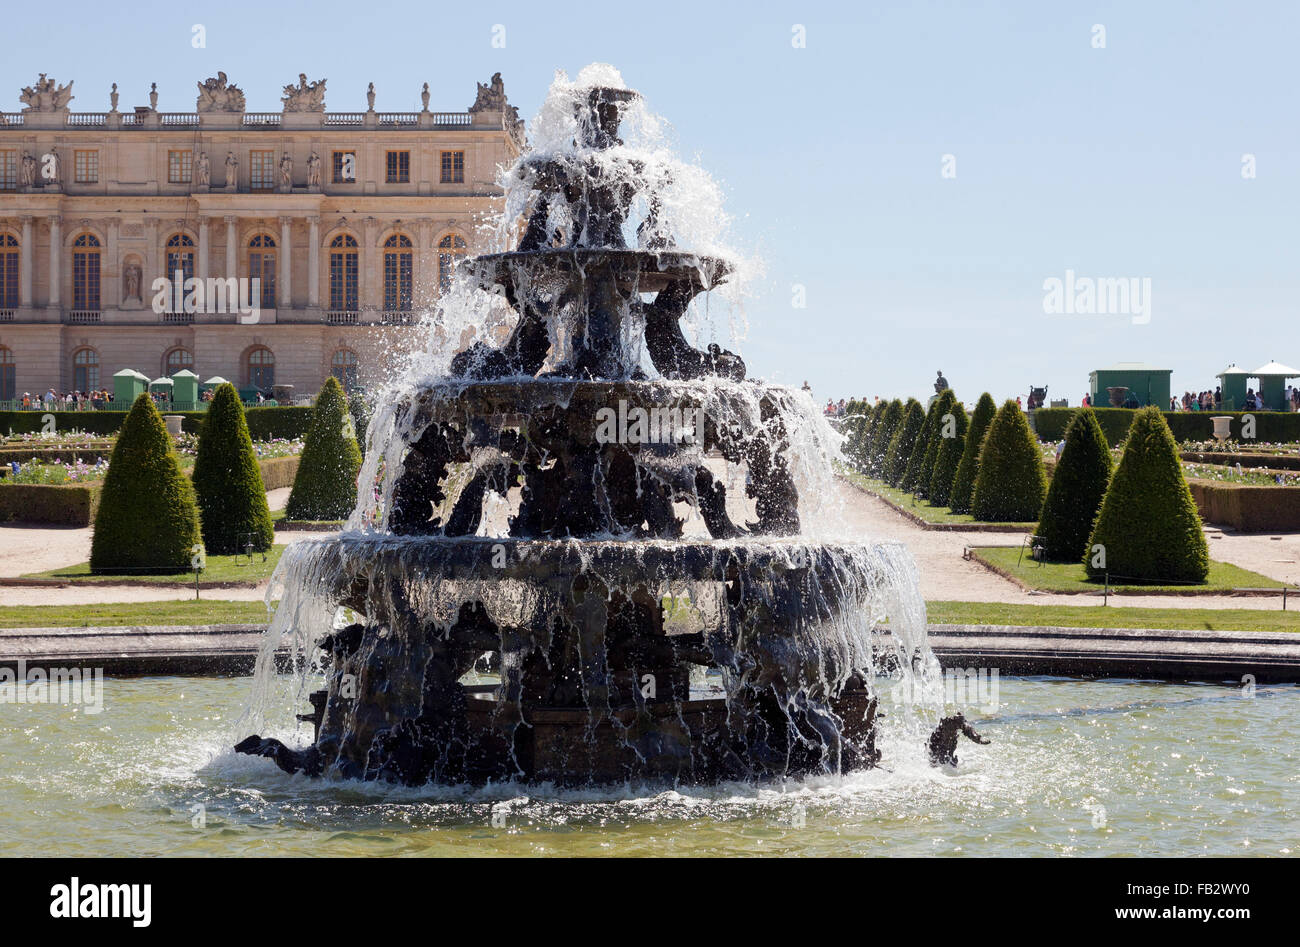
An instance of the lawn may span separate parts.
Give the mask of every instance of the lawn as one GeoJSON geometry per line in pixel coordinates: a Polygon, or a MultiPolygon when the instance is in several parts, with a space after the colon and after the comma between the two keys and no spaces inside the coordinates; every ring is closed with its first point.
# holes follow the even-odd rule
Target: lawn
{"type": "MultiPolygon", "coordinates": [[[[972,556],[1002,574],[1013,577],[1029,588],[1045,591],[1071,593],[1103,591],[1103,581],[1088,579],[1082,563],[1036,563],[1026,550],[1022,559],[1019,546],[1004,547],[984,547],[972,549],[972,556]]],[[[1110,591],[1148,592],[1176,592],[1192,594],[1212,594],[1240,588],[1281,588],[1284,583],[1231,564],[1211,560],[1207,582],[1197,585],[1130,582],[1111,576],[1110,591]]]]}
{"type": "MultiPolygon", "coordinates": [[[[928,500],[914,499],[910,493],[896,488],[881,480],[871,478],[841,467],[840,473],[857,486],[880,497],[894,507],[916,515],[927,523],[938,525],[968,525],[984,523],[969,514],[955,514],[947,507],[931,505],[928,500]]],[[[1031,532],[1038,524],[1034,522],[1024,523],[999,523],[995,525],[1021,528],[1031,532]]]]}
{"type": "Polygon", "coordinates": [[[932,624],[971,624],[1027,626],[1033,625],[1088,628],[1141,628],[1193,630],[1275,632],[1300,632],[1300,611],[1240,609],[1208,609],[1107,607],[935,601],[927,603],[928,621],[932,624]]]}
{"type": "MultiPolygon", "coordinates": [[[[211,555],[207,557],[207,567],[201,575],[200,582],[240,583],[257,584],[271,575],[285,546],[275,544],[266,554],[254,553],[251,562],[247,556],[211,555]]],[[[113,574],[91,575],[88,561],[79,564],[24,576],[28,578],[58,579],[73,584],[120,583],[167,584],[193,582],[193,573],[177,573],[113,574]]]]}
{"type": "Polygon", "coordinates": [[[266,607],[261,601],[191,600],[175,601],[44,606],[14,606],[0,607],[0,628],[118,626],[202,625],[211,624],[265,624],[268,619],[266,607]]]}

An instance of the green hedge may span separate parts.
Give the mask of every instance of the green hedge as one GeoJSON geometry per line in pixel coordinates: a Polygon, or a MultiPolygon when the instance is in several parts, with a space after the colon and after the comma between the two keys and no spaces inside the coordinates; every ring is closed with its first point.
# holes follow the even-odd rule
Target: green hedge
{"type": "MultiPolygon", "coordinates": [[[[251,407],[244,410],[251,438],[255,440],[278,438],[290,439],[304,436],[310,424],[311,407],[251,407]]],[[[52,411],[57,431],[83,431],[96,434],[114,434],[119,430],[128,413],[121,411],[52,411]]],[[[44,429],[46,411],[5,411],[0,413],[0,431],[16,433],[37,433],[44,429]]],[[[165,412],[181,414],[183,431],[197,434],[206,412],[165,412]]]]}
{"type": "Polygon", "coordinates": [[[2,484],[0,488],[0,520],[47,525],[83,527],[90,525],[98,508],[100,485],[2,484]]]}
{"type": "Polygon", "coordinates": [[[1191,479],[1188,484],[1201,516],[1205,521],[1251,532],[1300,531],[1300,487],[1234,484],[1191,479]]]}
{"type": "MultiPolygon", "coordinates": [[[[1245,414],[1252,414],[1256,420],[1255,441],[1273,443],[1300,441],[1300,413],[1263,411],[1247,412],[1204,411],[1200,412],[1161,412],[1175,439],[1179,441],[1193,440],[1204,441],[1213,439],[1213,416],[1227,416],[1233,419],[1230,428],[1233,439],[1240,437],[1240,419],[1245,414]]],[[[1034,429],[1039,439],[1046,441],[1061,441],[1068,424],[1079,408],[1039,408],[1033,414],[1034,429]]],[[[1126,435],[1137,409],[1100,407],[1093,410],[1111,446],[1118,445],[1126,435]]]]}

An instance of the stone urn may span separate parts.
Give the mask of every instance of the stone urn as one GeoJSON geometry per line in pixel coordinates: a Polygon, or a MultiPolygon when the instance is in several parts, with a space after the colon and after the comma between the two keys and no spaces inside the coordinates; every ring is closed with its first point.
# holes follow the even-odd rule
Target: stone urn
{"type": "Polygon", "coordinates": [[[1126,396],[1129,390],[1127,386],[1107,387],[1111,407],[1123,407],[1126,396]]]}
{"type": "Polygon", "coordinates": [[[1213,435],[1221,444],[1225,441],[1230,438],[1230,424],[1232,420],[1230,416],[1215,416],[1210,419],[1213,423],[1213,435]]]}
{"type": "Polygon", "coordinates": [[[179,438],[182,433],[182,426],[184,418],[182,415],[174,414],[164,415],[164,420],[169,434],[175,438],[179,438]]]}

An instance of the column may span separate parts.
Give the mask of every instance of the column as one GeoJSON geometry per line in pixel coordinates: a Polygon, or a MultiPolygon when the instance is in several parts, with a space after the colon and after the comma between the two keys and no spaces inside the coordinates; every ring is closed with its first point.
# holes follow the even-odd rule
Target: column
{"type": "Polygon", "coordinates": [[[35,252],[35,247],[33,237],[33,216],[22,216],[21,220],[22,226],[22,243],[20,251],[19,305],[23,307],[29,307],[33,306],[32,291],[33,259],[35,252]]]}
{"type": "Polygon", "coordinates": [[[320,220],[318,216],[308,217],[309,229],[308,300],[308,307],[313,308],[319,308],[320,304],[319,293],[320,281],[320,236],[319,232],[320,220]]]}
{"type": "Polygon", "coordinates": [[[292,219],[288,217],[279,217],[281,230],[280,243],[277,261],[278,307],[282,309],[290,309],[292,305],[291,284],[291,275],[292,265],[290,249],[291,243],[291,227],[292,219]]]}
{"type": "Polygon", "coordinates": [[[61,267],[62,253],[61,218],[56,215],[50,218],[50,250],[48,272],[49,276],[48,307],[53,308],[61,308],[61,267]]]}
{"type": "Polygon", "coordinates": [[[205,216],[200,216],[198,222],[198,252],[195,276],[201,281],[206,281],[209,274],[209,218],[205,216]]]}
{"type": "Polygon", "coordinates": [[[225,263],[226,269],[225,278],[238,277],[237,256],[238,252],[237,245],[237,217],[233,215],[225,215],[224,220],[226,227],[226,259],[225,263]]]}

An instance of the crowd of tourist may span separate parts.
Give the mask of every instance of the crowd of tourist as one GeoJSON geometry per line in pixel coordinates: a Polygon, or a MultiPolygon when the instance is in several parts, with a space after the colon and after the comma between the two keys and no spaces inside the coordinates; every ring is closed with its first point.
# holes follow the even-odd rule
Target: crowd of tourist
{"type": "Polygon", "coordinates": [[[111,400],[111,394],[105,388],[87,392],[79,391],[57,392],[50,388],[44,394],[24,392],[20,402],[23,410],[71,411],[76,410],[90,410],[102,407],[111,400]]]}

